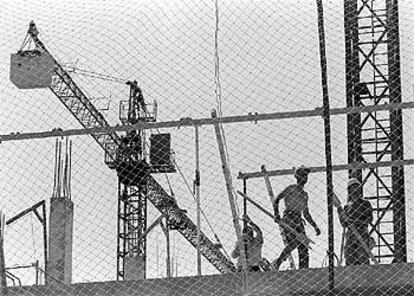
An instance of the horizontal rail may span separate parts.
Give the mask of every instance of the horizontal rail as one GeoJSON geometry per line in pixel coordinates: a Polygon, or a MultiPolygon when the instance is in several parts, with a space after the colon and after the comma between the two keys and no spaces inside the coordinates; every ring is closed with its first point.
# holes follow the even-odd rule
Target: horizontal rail
{"type": "MultiPolygon", "coordinates": [[[[369,169],[383,167],[394,167],[410,165],[414,165],[414,159],[410,159],[408,160],[386,161],[381,162],[363,163],[356,163],[339,165],[335,165],[332,167],[333,171],[337,171],[359,169],[369,169]]],[[[264,173],[261,171],[246,173],[239,172],[238,179],[242,179],[244,180],[258,178],[262,178],[266,175],[271,176],[294,175],[293,174],[294,167],[290,169],[286,169],[274,170],[267,171],[264,173]]],[[[317,167],[308,167],[311,173],[325,172],[327,167],[321,166],[317,167]]]]}
{"type": "MultiPolygon", "coordinates": [[[[211,125],[219,123],[224,124],[231,123],[252,122],[256,123],[260,121],[288,119],[297,118],[314,117],[323,116],[323,111],[321,107],[311,110],[269,113],[262,114],[256,113],[250,113],[247,115],[242,115],[213,118],[206,118],[194,119],[190,117],[183,118],[175,121],[155,122],[151,123],[144,122],[131,125],[118,125],[106,127],[102,127],[64,130],[60,128],[55,128],[51,131],[24,133],[15,132],[10,134],[0,135],[0,142],[33,139],[37,139],[61,136],[65,136],[107,134],[117,132],[137,130],[155,129],[160,128],[175,128],[207,125],[211,125]]],[[[406,109],[410,109],[414,108],[414,102],[406,102],[404,103],[397,103],[357,107],[335,108],[330,110],[330,115],[342,115],[360,113],[367,113],[381,111],[389,111],[406,109]]]]}

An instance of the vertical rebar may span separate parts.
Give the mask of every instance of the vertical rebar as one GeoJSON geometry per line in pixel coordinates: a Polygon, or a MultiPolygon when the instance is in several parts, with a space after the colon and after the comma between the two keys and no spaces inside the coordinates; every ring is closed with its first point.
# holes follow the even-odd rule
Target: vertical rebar
{"type": "Polygon", "coordinates": [[[322,0],[317,0],[318,24],[319,45],[321,72],[321,76],[323,99],[323,115],[324,123],[325,145],[326,171],[326,185],[327,195],[328,217],[328,245],[329,271],[329,294],[333,296],[335,283],[334,282],[334,236],[333,207],[332,165],[331,141],[330,120],[330,115],[329,96],[328,89],[327,68],[326,49],[324,28],[323,9],[323,5],[322,0]]]}

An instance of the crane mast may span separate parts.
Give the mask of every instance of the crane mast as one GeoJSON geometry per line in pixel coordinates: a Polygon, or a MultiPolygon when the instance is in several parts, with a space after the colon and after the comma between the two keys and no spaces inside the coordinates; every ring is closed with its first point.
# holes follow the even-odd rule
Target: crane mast
{"type": "MultiPolygon", "coordinates": [[[[397,0],[344,0],[345,46],[346,70],[346,102],[348,107],[376,105],[402,102],[398,6],[397,0]]],[[[397,166],[371,169],[365,173],[361,169],[349,171],[350,177],[358,178],[363,185],[360,194],[372,204],[374,211],[374,222],[371,228],[371,235],[375,236],[376,244],[373,251],[379,262],[386,263],[407,262],[407,242],[406,235],[404,166],[397,166]]],[[[391,111],[377,111],[364,114],[349,114],[347,118],[348,128],[348,162],[374,162],[403,160],[403,126],[401,109],[391,111]]]]}
{"type": "MultiPolygon", "coordinates": [[[[117,148],[116,161],[112,165],[117,170],[119,183],[118,188],[118,239],[117,244],[118,248],[117,273],[118,278],[129,279],[146,278],[146,260],[147,248],[146,239],[141,239],[145,234],[147,227],[147,209],[148,177],[150,176],[151,170],[148,157],[146,135],[144,130],[133,130],[128,132],[121,140],[120,144],[117,148]]],[[[127,83],[130,87],[129,101],[120,101],[120,120],[125,125],[130,125],[142,122],[150,122],[155,121],[155,114],[149,114],[141,89],[138,86],[136,81],[128,81],[127,83]]]]}
{"type": "MultiPolygon", "coordinates": [[[[90,134],[105,152],[105,163],[112,169],[117,170],[118,180],[118,228],[117,251],[117,280],[124,280],[140,278],[145,278],[146,266],[146,241],[144,233],[147,227],[147,201],[151,202],[159,212],[167,217],[169,228],[178,230],[193,247],[197,248],[197,227],[187,215],[178,206],[174,197],[166,193],[160,184],[150,174],[174,172],[173,166],[152,164],[149,160],[147,137],[144,130],[133,130],[121,136],[114,132],[90,134]]],[[[54,64],[52,82],[49,88],[84,128],[109,127],[109,124],[84,93],[77,85],[66,70],[58,63],[38,37],[39,33],[34,22],[30,22],[25,42],[30,39],[38,51],[51,54],[54,64]]],[[[155,121],[155,112],[149,112],[141,90],[138,86],[136,81],[128,81],[130,92],[128,101],[122,101],[120,105],[120,119],[123,125],[130,125],[143,121],[147,122],[155,121]]],[[[205,234],[201,232],[201,253],[220,273],[236,272],[235,266],[205,234]]],[[[18,54],[23,52],[23,46],[18,54]]]]}

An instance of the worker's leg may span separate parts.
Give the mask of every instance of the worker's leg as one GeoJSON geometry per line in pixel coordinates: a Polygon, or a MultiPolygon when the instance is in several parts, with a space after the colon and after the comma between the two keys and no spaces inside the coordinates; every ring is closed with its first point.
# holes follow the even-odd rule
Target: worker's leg
{"type": "MultiPolygon", "coordinates": [[[[309,251],[306,245],[305,245],[298,241],[298,245],[299,265],[299,269],[302,269],[309,268],[309,251]]],[[[295,230],[299,233],[304,235],[305,237],[306,235],[305,230],[304,223],[300,220],[295,230]]]]}
{"type": "Polygon", "coordinates": [[[279,269],[281,264],[286,260],[291,253],[297,246],[296,242],[293,239],[293,241],[287,244],[280,255],[275,261],[273,265],[276,270],[278,270],[279,269]]]}
{"type": "MultiPolygon", "coordinates": [[[[279,257],[274,261],[274,267],[277,271],[279,269],[281,264],[286,260],[294,249],[297,248],[300,242],[297,239],[295,234],[289,231],[284,229],[283,232],[286,241],[286,245],[279,257]]],[[[288,225],[292,228],[297,232],[301,233],[302,231],[304,234],[304,227],[303,223],[301,219],[300,213],[287,212],[285,211],[283,219],[283,222],[288,225]]]]}
{"type": "Polygon", "coordinates": [[[366,250],[361,246],[363,245],[358,245],[355,251],[356,263],[358,265],[368,265],[370,264],[368,252],[367,254],[366,250]]]}
{"type": "Polygon", "coordinates": [[[347,239],[347,241],[344,248],[344,253],[346,266],[354,265],[358,265],[358,259],[357,248],[358,246],[353,242],[349,242],[347,239]]]}
{"type": "Polygon", "coordinates": [[[298,246],[299,264],[299,269],[304,269],[309,268],[309,251],[307,247],[303,244],[301,242],[298,246]]]}
{"type": "MultiPolygon", "coordinates": [[[[288,231],[284,229],[282,231],[282,235],[284,236],[286,243],[286,244],[282,252],[277,259],[273,262],[273,267],[277,270],[279,269],[281,264],[288,258],[291,253],[297,246],[297,241],[295,235],[289,231],[288,231]]],[[[284,223],[288,223],[292,222],[287,218],[289,217],[284,217],[284,223]]]]}
{"type": "Polygon", "coordinates": [[[369,255],[366,251],[362,246],[359,241],[356,241],[356,239],[348,239],[345,245],[345,262],[347,266],[352,265],[369,265],[370,263],[369,259],[369,255]]]}

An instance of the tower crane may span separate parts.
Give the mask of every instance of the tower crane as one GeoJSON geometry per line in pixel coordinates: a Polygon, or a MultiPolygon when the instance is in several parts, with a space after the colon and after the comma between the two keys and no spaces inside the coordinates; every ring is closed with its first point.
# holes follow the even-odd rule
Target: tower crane
{"type": "MultiPolygon", "coordinates": [[[[126,264],[129,259],[136,258],[140,260],[139,271],[145,279],[147,248],[145,234],[147,227],[147,201],[151,202],[159,212],[167,217],[170,229],[177,229],[193,247],[197,247],[197,227],[182,209],[178,207],[174,197],[168,194],[152,175],[154,173],[170,173],[176,171],[172,163],[150,163],[147,149],[147,136],[143,130],[134,130],[122,135],[113,132],[109,133],[96,133],[91,135],[105,153],[105,163],[112,169],[116,170],[118,177],[118,207],[117,260],[117,280],[123,280],[128,279],[126,264]]],[[[104,117],[95,107],[90,100],[74,81],[66,70],[58,63],[38,37],[39,33],[34,22],[32,20],[22,47],[16,55],[24,55],[26,43],[33,42],[36,54],[49,55],[53,63],[51,84],[47,86],[84,128],[109,127],[109,124],[104,117]]],[[[120,109],[120,117],[122,124],[127,125],[142,122],[156,121],[156,106],[154,112],[149,111],[142,92],[136,81],[127,81],[130,88],[129,101],[121,102],[120,109]]],[[[200,252],[220,273],[236,272],[235,266],[207,236],[201,232],[200,245],[200,252]]],[[[167,138],[170,134],[164,134],[167,138]]],[[[165,159],[165,155],[160,157],[165,159]]]]}
{"type": "MultiPolygon", "coordinates": [[[[348,107],[378,105],[402,102],[401,72],[398,1],[380,0],[373,1],[357,0],[344,0],[345,47],[346,101],[348,107]]],[[[375,236],[374,256],[381,263],[402,263],[407,262],[406,203],[404,166],[400,165],[371,169],[365,173],[361,169],[349,170],[349,176],[357,178],[362,183],[360,195],[371,202],[374,212],[374,222],[371,226],[370,235],[375,236]]],[[[348,163],[390,161],[399,161],[404,159],[403,120],[402,110],[368,112],[364,114],[348,114],[347,119],[348,147],[348,163]]]]}

